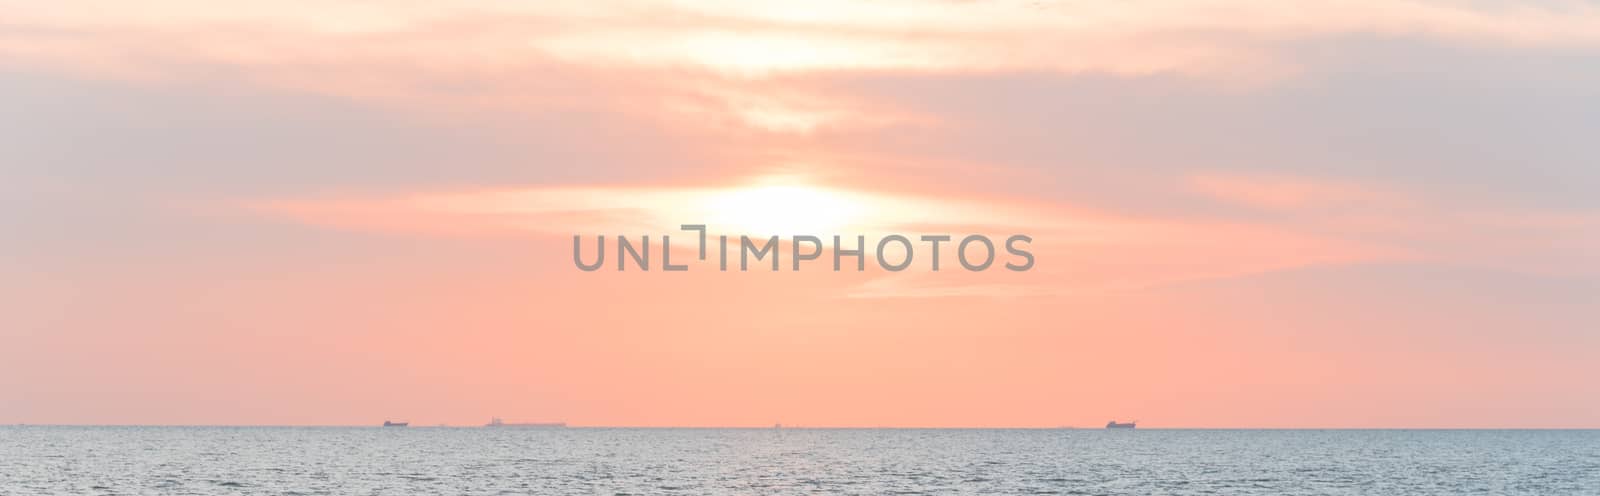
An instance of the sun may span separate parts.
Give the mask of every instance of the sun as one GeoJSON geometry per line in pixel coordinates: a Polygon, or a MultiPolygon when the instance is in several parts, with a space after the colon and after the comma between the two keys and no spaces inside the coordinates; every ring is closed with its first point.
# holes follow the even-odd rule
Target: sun
{"type": "Polygon", "coordinates": [[[780,184],[736,188],[713,193],[706,201],[705,206],[709,213],[708,227],[712,230],[752,235],[788,237],[798,235],[812,235],[823,237],[843,233],[864,214],[864,202],[856,195],[842,191],[806,185],[780,184]]]}

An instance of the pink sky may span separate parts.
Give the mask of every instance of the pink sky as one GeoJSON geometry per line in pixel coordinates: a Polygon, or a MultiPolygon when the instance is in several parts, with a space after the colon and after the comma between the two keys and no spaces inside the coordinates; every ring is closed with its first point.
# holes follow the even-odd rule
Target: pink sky
{"type": "Polygon", "coordinates": [[[709,2],[375,4],[370,2],[0,2],[0,267],[0,423],[276,424],[483,423],[491,416],[582,425],[1095,426],[1113,418],[1162,427],[1600,427],[1600,194],[1600,152],[1592,144],[1600,92],[1600,8],[1557,1],[1507,6],[1351,0],[1310,6],[1238,1],[1119,2],[709,2]],[[674,234],[675,258],[690,256],[688,222],[731,234],[947,234],[1030,235],[1037,266],[1028,272],[960,270],[947,244],[941,270],[829,272],[826,258],[800,272],[579,271],[571,263],[571,236],[674,234]]]}

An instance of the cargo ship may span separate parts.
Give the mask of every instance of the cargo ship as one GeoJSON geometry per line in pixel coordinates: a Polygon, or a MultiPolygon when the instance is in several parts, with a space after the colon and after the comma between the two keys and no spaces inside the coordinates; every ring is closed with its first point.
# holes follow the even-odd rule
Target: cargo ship
{"type": "Polygon", "coordinates": [[[1122,423],[1113,420],[1108,422],[1106,426],[1107,429],[1132,429],[1136,428],[1137,421],[1122,423]]]}
{"type": "Polygon", "coordinates": [[[382,425],[384,427],[407,427],[409,424],[409,422],[395,422],[386,420],[382,425]]]}
{"type": "Polygon", "coordinates": [[[564,422],[528,423],[510,423],[504,422],[500,417],[493,417],[489,423],[483,427],[525,428],[563,428],[567,426],[564,422]]]}

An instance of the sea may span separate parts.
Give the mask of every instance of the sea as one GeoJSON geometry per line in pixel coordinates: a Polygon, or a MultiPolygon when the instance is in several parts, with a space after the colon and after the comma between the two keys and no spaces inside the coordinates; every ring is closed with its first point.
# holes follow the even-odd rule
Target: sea
{"type": "Polygon", "coordinates": [[[887,494],[1264,495],[1600,495],[1600,430],[1245,430],[965,429],[459,428],[437,427],[148,427],[0,426],[0,494],[325,495],[740,495],[887,494]]]}

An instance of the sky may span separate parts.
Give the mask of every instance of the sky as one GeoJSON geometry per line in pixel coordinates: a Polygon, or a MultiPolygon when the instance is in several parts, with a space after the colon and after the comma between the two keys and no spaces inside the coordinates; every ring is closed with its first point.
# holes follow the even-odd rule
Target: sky
{"type": "MultiPolygon", "coordinates": [[[[1600,93],[1600,3],[1350,0],[1303,4],[1232,1],[514,2],[510,1],[0,1],[0,270],[0,423],[370,425],[389,419],[471,426],[498,418],[625,426],[1094,427],[1116,418],[1154,427],[1600,427],[1600,93]],[[1030,235],[1031,271],[962,271],[945,244],[942,270],[831,272],[825,262],[799,271],[579,271],[572,262],[573,235],[693,238],[679,224],[705,224],[714,235],[1030,235]]],[[[674,256],[693,257],[693,245],[674,243],[674,256]]]]}

